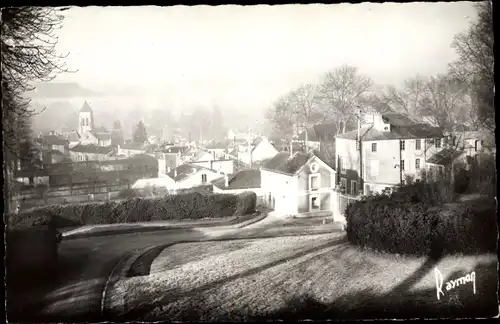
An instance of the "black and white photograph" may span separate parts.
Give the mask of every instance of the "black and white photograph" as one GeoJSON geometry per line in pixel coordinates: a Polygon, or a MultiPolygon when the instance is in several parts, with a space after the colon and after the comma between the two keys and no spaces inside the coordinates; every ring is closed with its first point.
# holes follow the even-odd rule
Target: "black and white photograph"
{"type": "Polygon", "coordinates": [[[101,5],[1,6],[1,65],[5,313],[7,323],[231,322],[330,320],[481,319],[499,318],[498,281],[498,244],[495,117],[493,1],[458,2],[349,2],[294,4],[101,5]]]}

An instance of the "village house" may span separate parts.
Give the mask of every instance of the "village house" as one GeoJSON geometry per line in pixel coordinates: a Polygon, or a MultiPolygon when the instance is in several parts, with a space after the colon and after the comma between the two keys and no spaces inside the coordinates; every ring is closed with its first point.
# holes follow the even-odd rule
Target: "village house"
{"type": "Polygon", "coordinates": [[[260,170],[254,169],[245,169],[231,175],[227,174],[223,177],[217,179],[212,182],[213,186],[213,193],[234,194],[239,194],[248,191],[254,192],[257,197],[257,204],[266,204],[266,192],[262,189],[261,184],[261,174],[260,170]]]}
{"type": "Polygon", "coordinates": [[[444,136],[442,130],[427,124],[416,123],[404,115],[395,113],[383,114],[373,113],[375,114],[366,114],[360,129],[361,147],[357,141],[358,135],[358,129],[346,133],[337,135],[335,147],[337,158],[337,168],[339,177],[336,181],[342,189],[344,194],[355,196],[362,194],[366,195],[402,184],[407,175],[418,179],[422,170],[426,168],[426,162],[428,157],[443,149],[442,141],[444,136]],[[360,152],[362,162],[360,167],[360,152]],[[358,173],[361,168],[362,174],[358,173]]]}
{"type": "Polygon", "coordinates": [[[77,162],[82,161],[104,161],[108,160],[115,159],[115,155],[117,154],[117,149],[112,146],[100,146],[91,144],[87,145],[78,144],[74,147],[70,149],[70,157],[71,161],[77,162]]]}
{"type": "Polygon", "coordinates": [[[221,173],[199,166],[191,164],[183,164],[172,170],[165,175],[173,181],[170,184],[166,189],[183,189],[190,188],[202,185],[208,185],[214,180],[220,177],[221,173]]]}
{"type": "Polygon", "coordinates": [[[213,158],[216,159],[223,159],[227,153],[230,142],[217,142],[213,141],[206,145],[204,149],[209,152],[213,154],[213,158]]]}
{"type": "Polygon", "coordinates": [[[307,153],[297,152],[292,156],[287,152],[279,153],[261,167],[261,188],[266,194],[266,202],[269,207],[274,209],[275,214],[283,216],[288,215],[327,215],[332,213],[335,207],[334,191],[336,171],[319,157],[314,153],[307,153]]]}
{"type": "Polygon", "coordinates": [[[216,171],[217,172],[226,174],[230,174],[234,173],[235,169],[235,164],[233,160],[229,159],[222,159],[218,160],[198,161],[191,162],[191,164],[199,166],[216,171]]]}
{"type": "Polygon", "coordinates": [[[252,142],[250,146],[242,147],[238,154],[238,159],[244,163],[250,165],[255,162],[259,162],[270,159],[277,155],[279,152],[269,140],[266,137],[262,136],[257,138],[252,142]]]}
{"type": "Polygon", "coordinates": [[[143,154],[146,152],[145,149],[145,145],[141,143],[138,143],[132,142],[130,143],[125,143],[122,145],[118,145],[117,148],[117,155],[121,156],[130,157],[139,154],[143,154]]]}
{"type": "Polygon", "coordinates": [[[327,123],[323,124],[319,124],[312,127],[307,128],[307,130],[300,133],[296,141],[302,144],[311,150],[320,150],[322,145],[326,143],[333,143],[337,134],[337,126],[333,123],[327,123]],[[307,144],[305,143],[307,139],[307,144]]]}
{"type": "Polygon", "coordinates": [[[54,132],[49,133],[51,134],[34,139],[34,142],[40,151],[41,161],[45,164],[50,164],[57,163],[61,162],[67,158],[69,158],[69,142],[63,136],[59,135],[54,132]]]}
{"type": "Polygon", "coordinates": [[[73,131],[66,134],[66,139],[68,140],[69,144],[69,148],[71,148],[79,144],[80,142],[80,136],[77,131],[73,131]]]}

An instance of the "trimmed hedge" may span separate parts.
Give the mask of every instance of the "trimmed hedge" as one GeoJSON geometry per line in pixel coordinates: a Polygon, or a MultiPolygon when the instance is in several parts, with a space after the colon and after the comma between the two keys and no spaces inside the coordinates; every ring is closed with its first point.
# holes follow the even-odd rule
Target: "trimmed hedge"
{"type": "Polygon", "coordinates": [[[347,230],[347,237],[350,242],[357,245],[391,253],[395,253],[411,255],[436,255],[459,253],[477,253],[485,251],[495,251],[497,238],[496,223],[496,201],[489,199],[468,203],[440,203],[432,187],[419,183],[403,188],[389,195],[377,195],[364,198],[349,205],[346,210],[347,230]]]}
{"type": "Polygon", "coordinates": [[[53,222],[56,228],[84,225],[126,223],[166,220],[178,220],[191,219],[214,218],[243,215],[255,212],[256,202],[256,195],[252,192],[246,192],[239,195],[192,192],[174,195],[167,195],[163,197],[145,198],[133,198],[122,201],[93,202],[81,204],[53,205],[31,209],[16,215],[10,219],[11,226],[32,226],[43,221],[48,222],[53,222]]]}

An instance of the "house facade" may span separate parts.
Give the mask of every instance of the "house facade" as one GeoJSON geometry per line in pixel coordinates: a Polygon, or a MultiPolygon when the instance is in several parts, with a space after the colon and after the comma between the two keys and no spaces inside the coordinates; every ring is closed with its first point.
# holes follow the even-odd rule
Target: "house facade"
{"type": "Polygon", "coordinates": [[[221,177],[221,174],[213,170],[208,169],[203,167],[191,164],[184,164],[167,173],[166,175],[173,180],[173,184],[172,188],[166,188],[169,189],[185,189],[194,187],[202,185],[208,185],[214,180],[221,177]]]}
{"type": "Polygon", "coordinates": [[[105,161],[115,159],[116,151],[115,147],[111,146],[106,147],[95,145],[85,145],[79,144],[74,147],[70,149],[70,158],[73,162],[92,161],[105,161]]]}
{"type": "Polygon", "coordinates": [[[265,137],[259,137],[255,140],[254,140],[250,147],[242,147],[238,154],[238,159],[244,163],[250,165],[255,162],[260,162],[272,158],[278,154],[279,152],[269,140],[265,137]]]}
{"type": "Polygon", "coordinates": [[[145,153],[144,146],[143,144],[137,143],[125,143],[125,144],[117,146],[117,155],[128,157],[139,154],[143,154],[145,153]]]}
{"type": "Polygon", "coordinates": [[[285,216],[292,215],[314,215],[327,213],[332,213],[335,207],[335,194],[334,192],[336,171],[313,153],[303,153],[299,152],[290,157],[290,154],[286,152],[279,153],[261,167],[261,188],[266,194],[267,205],[275,211],[277,215],[285,216]]]}
{"type": "Polygon", "coordinates": [[[337,183],[343,190],[344,194],[355,196],[362,194],[366,195],[372,193],[381,191],[401,184],[408,175],[418,179],[422,170],[426,168],[426,159],[444,148],[442,131],[438,128],[425,124],[416,123],[399,114],[372,114],[362,126],[359,132],[361,139],[361,146],[358,142],[358,129],[336,136],[335,150],[337,156],[338,176],[337,183]]]}
{"type": "Polygon", "coordinates": [[[261,188],[261,171],[254,169],[246,169],[238,172],[232,175],[226,175],[220,178],[213,181],[213,193],[234,194],[238,194],[250,191],[255,193],[257,197],[257,204],[262,205],[266,205],[266,195],[265,191],[261,188]]]}

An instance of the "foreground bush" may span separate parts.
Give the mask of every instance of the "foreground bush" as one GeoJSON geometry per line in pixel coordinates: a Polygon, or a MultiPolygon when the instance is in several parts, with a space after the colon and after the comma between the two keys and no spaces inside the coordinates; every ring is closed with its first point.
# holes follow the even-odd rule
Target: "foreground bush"
{"type": "Polygon", "coordinates": [[[216,218],[232,216],[238,216],[255,212],[256,198],[255,193],[249,192],[238,195],[220,194],[194,192],[151,198],[135,198],[119,201],[96,202],[80,204],[52,205],[44,207],[31,209],[21,213],[12,218],[12,226],[19,226],[19,224],[32,224],[43,222],[52,222],[57,228],[70,226],[140,222],[163,220],[174,220],[216,218]]]}
{"type": "Polygon", "coordinates": [[[475,253],[483,251],[495,251],[497,234],[496,227],[496,204],[494,200],[484,200],[474,203],[443,203],[434,188],[422,183],[417,183],[403,188],[389,195],[375,195],[353,203],[348,206],[345,213],[347,222],[347,235],[350,242],[357,245],[387,252],[414,255],[423,255],[449,253],[475,253]]]}

